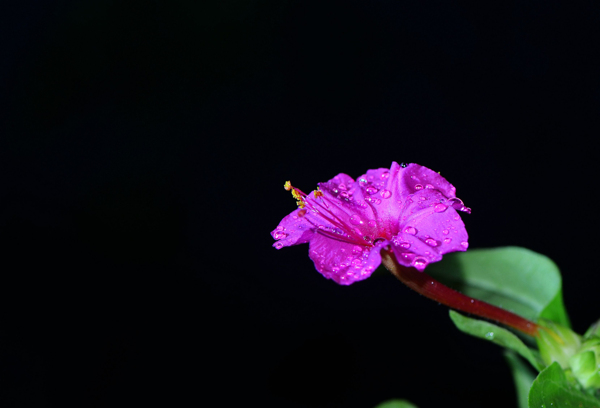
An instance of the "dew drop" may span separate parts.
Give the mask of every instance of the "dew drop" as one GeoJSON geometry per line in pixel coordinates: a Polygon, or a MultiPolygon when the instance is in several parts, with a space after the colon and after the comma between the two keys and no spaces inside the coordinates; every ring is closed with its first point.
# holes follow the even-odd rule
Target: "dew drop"
{"type": "Polygon", "coordinates": [[[359,259],[355,259],[350,263],[356,268],[360,268],[362,265],[362,261],[359,259]]]}
{"type": "Polygon", "coordinates": [[[408,164],[403,162],[399,165],[403,168],[405,168],[409,165],[408,164]]]}
{"type": "Polygon", "coordinates": [[[356,255],[361,253],[363,250],[363,248],[361,246],[355,245],[352,250],[352,253],[356,255]]]}
{"type": "Polygon", "coordinates": [[[469,214],[471,213],[471,209],[465,206],[463,202],[460,198],[455,197],[448,199],[448,203],[456,210],[466,212],[469,214]]]}
{"type": "Polygon", "coordinates": [[[372,243],[372,238],[369,236],[365,235],[364,237],[363,235],[363,239],[368,243],[372,243]]]}
{"type": "Polygon", "coordinates": [[[438,242],[435,239],[431,238],[427,238],[425,241],[425,243],[433,247],[434,247],[438,246],[438,242]]]}
{"type": "Polygon", "coordinates": [[[274,238],[278,240],[287,237],[287,234],[285,232],[281,231],[276,231],[274,234],[274,238]]]}
{"type": "Polygon", "coordinates": [[[494,338],[494,332],[489,332],[485,334],[485,338],[489,340],[493,340],[494,338]]]}
{"type": "Polygon", "coordinates": [[[369,222],[368,220],[368,225],[373,228],[375,228],[377,225],[375,221],[374,220],[370,220],[369,222]]]}
{"type": "Polygon", "coordinates": [[[408,261],[409,261],[415,257],[415,254],[411,253],[402,253],[401,256],[404,259],[408,261]]]}
{"type": "Polygon", "coordinates": [[[451,242],[452,240],[452,238],[448,237],[444,239],[444,243],[448,243],[447,244],[451,242]]]}
{"type": "Polygon", "coordinates": [[[341,183],[338,185],[338,189],[341,190],[347,190],[347,188],[345,184],[341,183]]]}
{"type": "Polygon", "coordinates": [[[383,179],[388,179],[389,177],[389,172],[384,172],[379,176],[383,179]]]}
{"type": "Polygon", "coordinates": [[[423,196],[420,196],[419,199],[423,201],[427,200],[427,197],[423,196]]]}
{"type": "Polygon", "coordinates": [[[416,235],[417,233],[417,229],[411,226],[407,226],[404,230],[405,233],[412,235],[416,235]]]}
{"type": "Polygon", "coordinates": [[[410,248],[411,244],[407,242],[401,242],[399,245],[404,248],[406,249],[410,248]]]}
{"type": "Polygon", "coordinates": [[[332,269],[332,270],[334,273],[339,272],[340,268],[336,266],[335,265],[332,269]]]}
{"type": "Polygon", "coordinates": [[[460,243],[462,247],[463,246],[464,248],[468,248],[469,245],[468,242],[464,241],[460,243]]]}
{"type": "Polygon", "coordinates": [[[414,267],[420,271],[424,270],[427,265],[428,261],[425,258],[421,257],[416,257],[413,261],[413,263],[414,267]]]}
{"type": "Polygon", "coordinates": [[[363,222],[359,216],[355,214],[350,217],[350,222],[355,225],[359,225],[363,223],[363,222]]]}
{"type": "MultiPolygon", "coordinates": [[[[413,187],[417,190],[419,190],[423,189],[423,186],[421,184],[417,184],[413,187]]],[[[412,175],[411,178],[413,177],[412,175]]]]}
{"type": "Polygon", "coordinates": [[[441,232],[445,235],[449,234],[449,230],[445,229],[441,232]]]}
{"type": "Polygon", "coordinates": [[[367,193],[371,195],[376,193],[379,190],[376,187],[372,186],[368,186],[366,189],[367,193]]]}
{"type": "Polygon", "coordinates": [[[389,199],[392,195],[391,191],[384,189],[380,192],[381,197],[385,199],[389,199]]]}
{"type": "Polygon", "coordinates": [[[424,187],[427,189],[434,189],[434,186],[432,184],[428,184],[424,187]]]}
{"type": "Polygon", "coordinates": [[[381,204],[382,200],[381,202],[381,199],[376,198],[372,200],[373,203],[377,205],[381,204]]]}
{"type": "Polygon", "coordinates": [[[307,210],[305,209],[300,209],[302,210],[298,211],[298,215],[299,217],[303,217],[306,214],[307,210]]]}
{"type": "Polygon", "coordinates": [[[279,242],[276,242],[275,244],[275,248],[280,249],[283,247],[283,243],[279,242]]]}
{"type": "Polygon", "coordinates": [[[439,203],[434,206],[434,211],[438,213],[444,212],[448,207],[446,205],[439,203]]]}
{"type": "Polygon", "coordinates": [[[339,193],[340,197],[347,198],[348,198],[349,195],[347,191],[343,191],[339,193]]]}

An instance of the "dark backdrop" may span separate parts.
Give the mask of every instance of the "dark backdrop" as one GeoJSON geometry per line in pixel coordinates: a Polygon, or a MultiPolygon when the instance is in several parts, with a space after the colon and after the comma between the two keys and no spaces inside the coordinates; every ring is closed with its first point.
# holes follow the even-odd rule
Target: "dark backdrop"
{"type": "Polygon", "coordinates": [[[24,0],[0,6],[0,236],[0,401],[3,407],[140,406],[156,403],[186,406],[370,407],[387,398],[404,397],[425,408],[452,404],[463,407],[505,407],[514,405],[513,383],[498,347],[459,333],[448,320],[447,309],[412,292],[388,275],[341,287],[317,274],[305,245],[276,251],[269,233],[296,205],[281,185],[288,179],[307,191],[341,171],[356,177],[370,168],[387,167],[393,161],[418,163],[435,169],[453,183],[473,214],[464,216],[472,248],[520,245],[550,256],[563,271],[565,300],[575,329],[581,333],[599,316],[597,251],[598,209],[598,147],[600,94],[598,56],[599,6],[563,1],[300,1],[270,0],[42,1],[24,0]]]}

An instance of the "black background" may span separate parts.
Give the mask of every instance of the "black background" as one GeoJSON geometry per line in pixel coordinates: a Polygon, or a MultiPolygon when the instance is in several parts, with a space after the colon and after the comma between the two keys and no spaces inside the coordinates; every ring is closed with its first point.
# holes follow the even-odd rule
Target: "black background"
{"type": "Polygon", "coordinates": [[[600,9],[594,2],[540,1],[287,1],[283,0],[155,1],[21,1],[0,6],[1,59],[0,190],[0,402],[3,407],[111,407],[170,403],[183,406],[368,407],[391,397],[406,398],[420,406],[514,407],[513,384],[500,348],[457,332],[448,318],[447,309],[414,293],[389,276],[376,277],[344,288],[321,277],[308,257],[306,245],[275,251],[269,233],[296,204],[281,184],[289,179],[306,192],[342,171],[356,178],[370,168],[388,167],[392,161],[420,163],[442,173],[474,213],[464,216],[472,248],[520,245],[552,257],[563,273],[565,299],[575,330],[581,333],[600,316],[598,305],[598,147],[600,94],[598,57],[600,9]]]}

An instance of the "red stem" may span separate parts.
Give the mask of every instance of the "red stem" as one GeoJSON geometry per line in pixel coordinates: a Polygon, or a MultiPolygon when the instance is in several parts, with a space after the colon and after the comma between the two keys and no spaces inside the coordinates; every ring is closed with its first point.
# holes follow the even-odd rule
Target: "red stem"
{"type": "Polygon", "coordinates": [[[384,249],[381,251],[382,263],[393,275],[410,288],[423,295],[431,299],[454,309],[498,322],[531,336],[535,336],[540,328],[537,324],[512,313],[490,304],[467,296],[456,291],[444,285],[423,272],[420,272],[413,268],[404,267],[398,263],[393,252],[384,249]]]}

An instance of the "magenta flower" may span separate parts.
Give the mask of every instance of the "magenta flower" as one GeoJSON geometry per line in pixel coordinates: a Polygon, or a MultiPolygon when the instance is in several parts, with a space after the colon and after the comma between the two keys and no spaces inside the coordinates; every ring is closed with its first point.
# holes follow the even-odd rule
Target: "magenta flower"
{"type": "Polygon", "coordinates": [[[273,246],[279,248],[309,242],[309,255],[320,273],[340,284],[346,285],[368,278],[381,262],[380,249],[390,246],[400,264],[423,271],[428,264],[441,260],[443,254],[456,251],[465,251],[468,246],[468,236],[463,223],[456,210],[470,212],[455,195],[455,188],[444,178],[434,171],[416,164],[402,165],[393,162],[389,170],[384,168],[369,170],[356,181],[342,173],[325,183],[319,183],[318,189],[306,195],[287,181],[285,187],[297,199],[299,208],[284,218],[271,234],[277,241],[273,246]]]}

